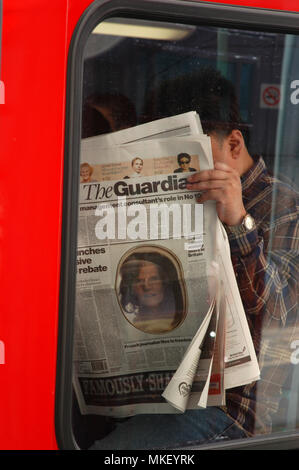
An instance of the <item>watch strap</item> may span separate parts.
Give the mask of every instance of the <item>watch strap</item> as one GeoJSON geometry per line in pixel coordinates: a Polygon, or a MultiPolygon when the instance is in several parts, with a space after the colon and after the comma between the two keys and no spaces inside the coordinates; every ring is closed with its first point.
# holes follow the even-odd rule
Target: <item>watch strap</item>
{"type": "Polygon", "coordinates": [[[255,222],[253,218],[250,214],[247,213],[244,217],[242,222],[238,225],[234,226],[225,225],[225,227],[228,233],[234,234],[236,235],[245,234],[255,229],[256,227],[255,222]]]}

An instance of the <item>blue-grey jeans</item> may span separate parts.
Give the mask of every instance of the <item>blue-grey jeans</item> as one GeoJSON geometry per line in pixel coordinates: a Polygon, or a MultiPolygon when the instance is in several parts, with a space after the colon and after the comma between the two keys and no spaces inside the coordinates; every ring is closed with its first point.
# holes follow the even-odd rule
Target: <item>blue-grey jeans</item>
{"type": "Polygon", "coordinates": [[[109,450],[172,449],[187,446],[204,444],[210,442],[247,437],[247,434],[238,426],[234,422],[222,409],[215,407],[207,407],[209,408],[198,410],[189,410],[182,414],[149,414],[135,416],[117,424],[116,429],[99,441],[97,441],[89,448],[92,450],[109,450]]]}

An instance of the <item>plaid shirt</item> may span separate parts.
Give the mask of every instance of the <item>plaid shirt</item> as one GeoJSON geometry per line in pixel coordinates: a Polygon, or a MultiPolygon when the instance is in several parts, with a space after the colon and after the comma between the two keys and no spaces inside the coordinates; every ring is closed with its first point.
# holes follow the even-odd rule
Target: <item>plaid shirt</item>
{"type": "MultiPolygon", "coordinates": [[[[278,180],[269,174],[262,158],[259,158],[251,169],[241,178],[244,204],[246,210],[254,218],[256,226],[250,231],[230,232],[227,228],[230,245],[232,260],[241,296],[246,314],[261,372],[261,379],[248,385],[227,390],[226,397],[226,412],[250,435],[271,432],[274,427],[282,391],[292,370],[291,359],[292,350],[291,345],[292,341],[299,340],[298,298],[299,256],[299,195],[288,184],[278,180]]],[[[282,422],[282,427],[287,423],[282,422]]]]}

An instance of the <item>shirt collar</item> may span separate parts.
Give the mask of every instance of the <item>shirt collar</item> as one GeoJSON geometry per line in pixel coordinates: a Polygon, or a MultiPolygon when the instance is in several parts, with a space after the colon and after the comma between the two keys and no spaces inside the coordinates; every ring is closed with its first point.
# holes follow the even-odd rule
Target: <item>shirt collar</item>
{"type": "Polygon", "coordinates": [[[260,177],[266,170],[266,166],[264,161],[262,157],[260,156],[256,156],[258,157],[253,157],[254,161],[254,165],[244,174],[241,176],[242,190],[243,192],[249,188],[253,183],[257,181],[260,177]]]}

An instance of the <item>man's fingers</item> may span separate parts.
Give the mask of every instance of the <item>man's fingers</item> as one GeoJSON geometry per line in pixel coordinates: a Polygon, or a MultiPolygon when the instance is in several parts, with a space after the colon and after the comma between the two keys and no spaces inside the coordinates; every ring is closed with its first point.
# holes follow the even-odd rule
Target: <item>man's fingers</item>
{"type": "Polygon", "coordinates": [[[223,196],[223,193],[221,189],[212,189],[202,193],[197,199],[198,204],[199,203],[202,203],[207,201],[209,200],[213,200],[219,202],[220,202],[223,196]]]}
{"type": "Polygon", "coordinates": [[[228,178],[228,173],[230,172],[219,170],[204,170],[199,172],[192,175],[192,176],[188,177],[187,182],[191,184],[194,183],[202,181],[213,180],[224,180],[228,178]]]}
{"type": "Polygon", "coordinates": [[[191,184],[187,184],[187,189],[198,190],[204,191],[212,189],[224,189],[225,187],[225,180],[208,180],[206,181],[201,181],[191,184]]]}

